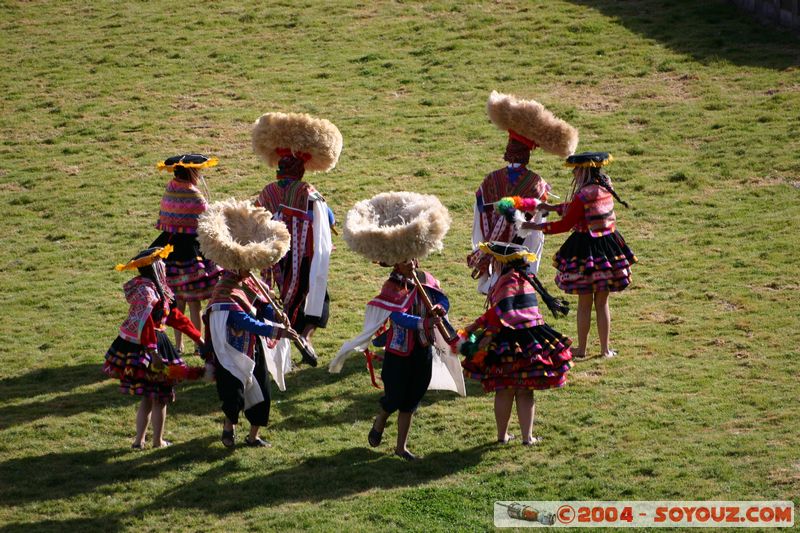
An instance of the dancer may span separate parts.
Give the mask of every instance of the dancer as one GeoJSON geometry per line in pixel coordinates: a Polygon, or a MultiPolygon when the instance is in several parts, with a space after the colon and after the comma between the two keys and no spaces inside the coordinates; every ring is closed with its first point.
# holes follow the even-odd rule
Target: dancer
{"type": "MultiPolygon", "coordinates": [[[[328,171],[335,167],[342,149],[342,138],[338,129],[329,121],[295,113],[268,113],[257,119],[252,132],[253,150],[271,166],[277,166],[276,181],[265,186],[255,204],[271,211],[275,220],[281,220],[288,228],[292,239],[290,253],[265,276],[269,285],[278,288],[286,312],[294,329],[308,342],[317,328],[325,328],[329,317],[330,298],[327,292],[328,268],[332,249],[331,228],[335,223],[332,213],[321,194],[303,178],[306,171],[328,171]]],[[[305,353],[303,361],[316,366],[316,360],[308,360],[305,353]]]]}
{"type": "Polygon", "coordinates": [[[224,446],[231,448],[235,446],[235,429],[242,411],[250,424],[250,430],[243,443],[250,447],[270,447],[271,443],[260,437],[260,430],[269,423],[271,399],[268,373],[272,374],[281,390],[285,390],[284,375],[289,366],[288,353],[275,350],[274,340],[286,335],[296,338],[296,333],[283,326],[266,290],[251,272],[271,267],[287,253],[290,237],[284,225],[271,219],[271,213],[248,202],[229,201],[213,203],[199,221],[198,238],[204,253],[225,269],[215,288],[205,316],[207,343],[214,361],[217,390],[225,417],[221,437],[224,446]]]}
{"type": "MultiPolygon", "coordinates": [[[[524,238],[516,233],[514,225],[509,223],[495,208],[495,204],[503,197],[516,196],[546,200],[550,187],[540,176],[527,168],[532,150],[539,146],[546,151],[564,157],[574,152],[578,142],[578,131],[566,122],[556,117],[541,104],[533,100],[525,100],[493,91],[488,98],[487,109],[490,120],[500,129],[509,133],[504,159],[508,165],[487,175],[476,192],[472,237],[473,251],[468,258],[468,265],[473,268],[473,277],[479,280],[478,291],[486,295],[499,277],[500,267],[492,257],[479,250],[479,243],[487,241],[513,242],[526,245],[538,258],[542,251],[543,239],[541,232],[531,232],[524,238]]],[[[528,265],[529,273],[538,273],[538,260],[528,265]]],[[[540,215],[533,220],[542,221],[540,215]]]]}
{"type": "Polygon", "coordinates": [[[186,366],[179,354],[163,331],[167,325],[186,334],[199,345],[203,345],[200,333],[180,311],[170,305],[173,295],[167,284],[164,260],[173,248],[169,245],[162,248],[149,248],[139,253],[126,264],[116,265],[116,271],[138,270],[139,274],[123,285],[126,298],[130,305],[129,315],[119,328],[119,333],[106,354],[103,370],[108,376],[120,380],[120,393],[142,396],[136,419],[136,434],[132,446],[135,450],[144,448],[147,425],[152,425],[153,448],[167,447],[171,443],[163,438],[168,403],[175,401],[174,380],[170,378],[169,367],[186,366]]]}
{"type": "Polygon", "coordinates": [[[384,266],[393,266],[393,270],[377,296],[367,304],[363,331],[357,336],[343,345],[329,367],[330,372],[339,373],[348,355],[366,350],[371,339],[377,334],[374,345],[383,347],[385,352],[381,372],[384,394],[379,401],[380,408],[368,434],[368,444],[373,447],[380,446],[388,417],[398,411],[397,435],[394,454],[410,462],[419,458],[408,449],[408,437],[413,417],[427,389],[450,390],[466,396],[465,387],[457,359],[451,356],[445,336],[450,336],[445,326],[449,302],[433,275],[418,269],[418,258],[442,247],[442,240],[450,225],[450,219],[446,209],[434,196],[405,192],[379,194],[371,199],[360,202],[348,213],[344,229],[344,237],[351,249],[384,266]]]}
{"type": "Polygon", "coordinates": [[[612,186],[610,179],[603,169],[614,158],[607,152],[584,152],[567,158],[566,165],[573,168],[573,188],[567,202],[558,205],[542,204],[537,209],[544,211],[556,211],[563,217],[560,221],[541,224],[522,223],[520,228],[539,230],[549,235],[574,230],[554,257],[554,265],[558,271],[555,280],[557,285],[568,294],[578,294],[577,328],[578,334],[578,346],[575,352],[575,357],[585,357],[589,330],[591,325],[591,310],[595,308],[601,357],[613,357],[618,353],[609,346],[611,319],[609,303],[609,293],[623,291],[631,282],[631,266],[638,261],[616,228],[616,216],[614,212],[614,198],[627,207],[627,203],[621,200],[612,186]]]}
{"type": "MultiPolygon", "coordinates": [[[[158,246],[172,245],[175,249],[166,260],[167,283],[175,296],[175,307],[183,313],[188,303],[190,317],[196,329],[201,330],[201,302],[209,298],[222,269],[203,256],[196,238],[198,218],[207,208],[207,201],[198,187],[198,182],[203,180],[200,170],[217,165],[219,159],[199,154],[185,154],[171,157],[158,164],[159,169],[173,172],[173,178],[168,184],[161,201],[159,219],[155,227],[163,232],[150,246],[158,246]]],[[[175,330],[175,344],[179,352],[184,352],[184,345],[180,330],[175,330]]]]}
{"type": "Polygon", "coordinates": [[[538,444],[542,438],[533,434],[535,407],[534,390],[562,387],[566,381],[568,370],[572,367],[571,340],[546,324],[538,308],[537,291],[555,316],[564,316],[568,310],[565,303],[550,296],[535,276],[528,272],[528,264],[538,258],[523,246],[509,243],[480,243],[480,249],[491,256],[502,266],[499,278],[488,295],[489,309],[461,333],[460,350],[465,357],[462,363],[465,373],[470,377],[480,380],[486,392],[495,391],[494,409],[498,442],[504,444],[516,438],[507,431],[512,408],[516,404],[523,445],[538,444]]]}

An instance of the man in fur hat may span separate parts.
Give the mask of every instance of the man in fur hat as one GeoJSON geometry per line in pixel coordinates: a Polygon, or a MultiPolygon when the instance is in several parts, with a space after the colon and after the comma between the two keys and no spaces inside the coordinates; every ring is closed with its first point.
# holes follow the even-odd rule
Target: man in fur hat
{"type": "MultiPolygon", "coordinates": [[[[501,269],[496,261],[477,247],[482,242],[498,241],[523,244],[535,254],[537,258],[542,256],[543,236],[540,231],[533,231],[526,238],[517,234],[513,225],[495,208],[495,204],[504,197],[523,197],[546,201],[550,186],[540,176],[527,168],[532,150],[539,146],[546,151],[565,156],[573,153],[577,146],[578,134],[577,130],[564,121],[556,117],[535,100],[524,100],[492,91],[488,101],[487,110],[490,120],[500,129],[508,132],[509,136],[504,156],[507,166],[488,174],[476,192],[472,241],[474,250],[468,258],[468,265],[473,268],[473,277],[479,280],[478,291],[486,295],[497,281],[501,269]]],[[[535,274],[538,270],[538,260],[529,265],[529,272],[535,274]]]]}
{"type": "Polygon", "coordinates": [[[267,113],[256,121],[252,134],[254,151],[271,166],[277,166],[276,180],[264,187],[255,204],[271,211],[275,219],[285,223],[291,235],[290,253],[265,275],[268,282],[279,289],[285,311],[289,317],[293,328],[309,341],[316,328],[324,328],[328,322],[330,301],[327,291],[328,268],[332,249],[331,228],[335,222],[332,213],[321,194],[303,178],[306,171],[328,171],[335,167],[342,148],[342,138],[338,129],[329,121],[295,113],[267,113]]]}

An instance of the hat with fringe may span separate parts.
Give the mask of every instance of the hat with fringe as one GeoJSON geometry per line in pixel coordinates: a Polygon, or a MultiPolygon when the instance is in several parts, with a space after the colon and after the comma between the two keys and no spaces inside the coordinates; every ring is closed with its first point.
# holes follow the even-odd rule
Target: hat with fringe
{"type": "Polygon", "coordinates": [[[336,126],[328,120],[315,118],[307,114],[274,112],[264,114],[255,122],[252,132],[252,141],[254,152],[271,166],[276,166],[281,157],[292,155],[305,161],[305,169],[311,171],[327,171],[333,169],[337,163],[343,146],[342,135],[336,126]]]}
{"type": "Polygon", "coordinates": [[[114,270],[121,271],[133,270],[148,266],[160,259],[166,258],[173,250],[173,246],[169,244],[163,247],[155,247],[149,248],[140,252],[126,264],[117,264],[114,270]]]}
{"type": "Polygon", "coordinates": [[[442,250],[444,237],[449,229],[451,222],[449,213],[436,196],[419,194],[412,192],[389,192],[379,194],[370,199],[360,201],[348,212],[345,220],[343,236],[350,249],[375,262],[391,265],[425,257],[432,252],[442,250]]]}
{"type": "Polygon", "coordinates": [[[613,156],[607,152],[583,152],[581,153],[572,155],[566,158],[565,166],[573,168],[580,167],[599,168],[609,164],[613,161],[613,156]]]}
{"type": "Polygon", "coordinates": [[[219,161],[217,157],[211,157],[201,154],[184,154],[171,157],[157,164],[157,168],[160,170],[173,171],[177,167],[201,169],[216,166],[219,161]]]}
{"type": "Polygon", "coordinates": [[[287,253],[290,243],[290,234],[283,222],[271,220],[272,214],[264,208],[254,206],[250,201],[229,200],[212,203],[199,219],[197,234],[203,255],[230,271],[247,270],[258,270],[270,267],[276,263],[287,253]]]}
{"type": "Polygon", "coordinates": [[[509,132],[509,137],[526,145],[531,149],[539,146],[546,151],[565,158],[574,152],[578,144],[578,130],[565,121],[558,118],[541,104],[533,100],[524,100],[512,95],[508,95],[492,91],[487,102],[487,112],[491,121],[498,128],[509,132]]]}
{"type": "Polygon", "coordinates": [[[521,245],[510,243],[492,241],[490,242],[483,242],[479,244],[479,249],[495,258],[500,263],[505,264],[517,261],[536,262],[537,256],[526,247],[521,245]]]}

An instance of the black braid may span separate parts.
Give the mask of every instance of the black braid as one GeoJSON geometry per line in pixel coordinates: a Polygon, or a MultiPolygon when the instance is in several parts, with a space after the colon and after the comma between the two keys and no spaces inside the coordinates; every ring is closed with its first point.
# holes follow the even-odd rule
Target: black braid
{"type": "Polygon", "coordinates": [[[523,267],[516,270],[528,281],[541,296],[546,305],[555,318],[562,318],[567,316],[569,312],[569,301],[554,297],[548,292],[535,275],[529,275],[526,271],[527,265],[523,265],[523,267]]]}
{"type": "Polygon", "coordinates": [[[598,168],[591,168],[591,180],[605,189],[619,202],[627,208],[629,208],[629,204],[621,199],[611,185],[609,179],[608,175],[598,168]]]}

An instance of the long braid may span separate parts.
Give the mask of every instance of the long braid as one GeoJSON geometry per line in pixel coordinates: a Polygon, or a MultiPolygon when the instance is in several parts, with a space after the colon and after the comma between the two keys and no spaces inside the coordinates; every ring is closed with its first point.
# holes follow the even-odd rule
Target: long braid
{"type": "Polygon", "coordinates": [[[569,312],[569,303],[565,300],[554,297],[548,292],[535,275],[530,275],[526,270],[528,265],[524,264],[517,268],[517,270],[534,288],[541,296],[546,305],[555,318],[559,318],[566,317],[569,312]]]}
{"type": "Polygon", "coordinates": [[[629,208],[628,203],[624,201],[619,197],[617,193],[613,188],[610,182],[608,175],[600,169],[596,169],[592,168],[592,181],[596,183],[605,189],[619,202],[627,208],[629,208]]]}

